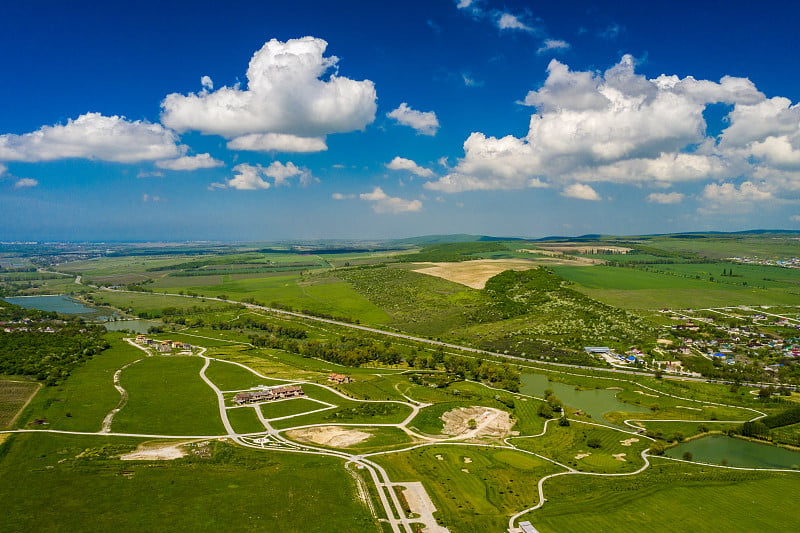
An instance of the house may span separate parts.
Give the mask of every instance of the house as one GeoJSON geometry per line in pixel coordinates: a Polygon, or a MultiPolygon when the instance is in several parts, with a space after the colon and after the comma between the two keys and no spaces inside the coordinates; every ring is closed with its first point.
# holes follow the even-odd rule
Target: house
{"type": "Polygon", "coordinates": [[[335,373],[331,373],[328,377],[328,381],[340,384],[345,383],[350,383],[354,381],[353,379],[346,375],[342,374],[335,373]]]}
{"type": "Polygon", "coordinates": [[[233,400],[237,405],[242,405],[252,403],[303,396],[305,395],[300,385],[284,385],[253,391],[236,393],[233,400]]]}

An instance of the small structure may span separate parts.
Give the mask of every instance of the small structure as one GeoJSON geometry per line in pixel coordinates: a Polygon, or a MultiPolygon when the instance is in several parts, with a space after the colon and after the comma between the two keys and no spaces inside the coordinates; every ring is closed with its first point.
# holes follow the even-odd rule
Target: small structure
{"type": "Polygon", "coordinates": [[[345,383],[349,383],[353,382],[353,379],[346,375],[342,374],[335,373],[331,373],[328,377],[328,381],[340,384],[345,383]]]}
{"type": "Polygon", "coordinates": [[[538,530],[528,521],[524,521],[519,523],[519,525],[523,533],[538,533],[538,530]]]}
{"type": "Polygon", "coordinates": [[[234,401],[237,405],[241,405],[266,401],[304,396],[305,394],[300,385],[283,385],[254,391],[237,393],[234,397],[234,401]]]}
{"type": "Polygon", "coordinates": [[[138,344],[144,344],[148,342],[148,340],[146,336],[142,334],[138,334],[136,337],[135,342],[138,344]]]}
{"type": "Polygon", "coordinates": [[[607,347],[584,347],[585,352],[592,354],[605,354],[611,352],[611,349],[607,347]]]}

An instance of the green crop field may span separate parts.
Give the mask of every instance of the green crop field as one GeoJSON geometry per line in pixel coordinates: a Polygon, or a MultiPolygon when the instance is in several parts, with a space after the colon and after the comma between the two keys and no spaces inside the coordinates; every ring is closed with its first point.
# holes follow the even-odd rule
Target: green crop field
{"type": "Polygon", "coordinates": [[[32,382],[25,382],[13,380],[6,380],[0,379],[0,429],[4,429],[10,427],[20,411],[39,389],[39,384],[32,382]]]}
{"type": "Polygon", "coordinates": [[[511,441],[517,447],[552,458],[561,463],[586,472],[611,473],[621,473],[634,471],[644,465],[640,452],[648,447],[651,441],[641,436],[635,436],[622,432],[573,421],[564,428],[556,422],[548,423],[547,431],[543,436],[531,438],[516,438],[511,441]]]}
{"type": "Polygon", "coordinates": [[[222,443],[212,443],[211,457],[189,457],[172,461],[120,461],[114,455],[132,449],[140,440],[120,438],[33,434],[13,436],[0,450],[0,478],[15,483],[0,483],[0,499],[3,503],[3,531],[84,532],[131,531],[159,531],[190,532],[215,530],[238,531],[279,528],[284,531],[323,533],[334,531],[380,532],[367,509],[357,498],[353,479],[344,472],[341,459],[240,448],[222,443]],[[43,505],[43,493],[48,504],[43,505]]]}
{"type": "Polygon", "coordinates": [[[740,532],[765,531],[791,531],[797,529],[796,517],[792,511],[800,485],[800,475],[794,473],[782,474],[753,473],[694,466],[654,459],[653,467],[639,475],[627,478],[604,478],[579,475],[560,476],[546,482],[545,486],[548,502],[544,507],[521,518],[530,521],[541,533],[553,533],[565,531],[586,532],[601,531],[628,532],[649,531],[663,533],[694,531],[717,531],[740,532]]]}
{"type": "Polygon", "coordinates": [[[438,445],[419,448],[410,451],[374,457],[374,460],[386,468],[392,478],[398,481],[422,480],[438,511],[439,522],[455,533],[480,533],[505,530],[510,515],[517,511],[533,505],[538,501],[537,482],[542,476],[562,470],[556,466],[533,456],[516,451],[483,447],[463,447],[438,445]]]}
{"type": "Polygon", "coordinates": [[[120,402],[120,395],[113,385],[113,376],[116,370],[127,364],[144,357],[145,353],[121,340],[121,334],[109,333],[105,335],[112,347],[93,358],[84,365],[74,370],[68,380],[60,387],[46,387],[35,397],[26,411],[25,422],[36,419],[46,421],[46,428],[75,431],[99,431],[104,417],[120,402]]]}
{"type": "Polygon", "coordinates": [[[199,372],[204,363],[203,359],[195,357],[157,356],[145,359],[123,371],[120,379],[122,387],[126,389],[130,396],[128,403],[115,417],[111,427],[114,432],[179,435],[212,435],[225,433],[219,414],[217,399],[214,393],[200,377],[199,372]]]}

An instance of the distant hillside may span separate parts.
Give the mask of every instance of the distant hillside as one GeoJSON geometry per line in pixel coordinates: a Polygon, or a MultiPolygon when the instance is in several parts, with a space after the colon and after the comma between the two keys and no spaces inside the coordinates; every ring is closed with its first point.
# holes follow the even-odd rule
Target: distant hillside
{"type": "Polygon", "coordinates": [[[482,235],[458,234],[452,234],[448,235],[433,235],[413,237],[402,239],[391,240],[388,244],[397,246],[402,245],[427,245],[457,243],[478,242],[509,241],[519,241],[524,239],[513,237],[498,237],[482,235]]]}

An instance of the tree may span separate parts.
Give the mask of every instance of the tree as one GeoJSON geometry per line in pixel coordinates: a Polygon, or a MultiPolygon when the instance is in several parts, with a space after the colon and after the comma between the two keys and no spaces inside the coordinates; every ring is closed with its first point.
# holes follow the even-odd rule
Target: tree
{"type": "Polygon", "coordinates": [[[571,424],[565,414],[561,414],[563,415],[559,418],[559,426],[566,427],[567,427],[571,424]]]}
{"type": "Polygon", "coordinates": [[[682,456],[684,460],[688,461],[692,461],[693,459],[693,454],[689,451],[685,451],[682,456]]]}
{"type": "Polygon", "coordinates": [[[599,438],[597,437],[590,437],[587,441],[587,445],[591,448],[597,449],[601,447],[601,442],[599,438]]]}

